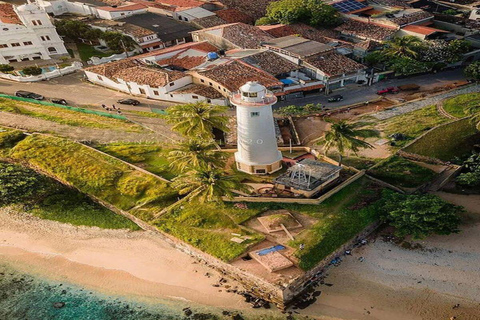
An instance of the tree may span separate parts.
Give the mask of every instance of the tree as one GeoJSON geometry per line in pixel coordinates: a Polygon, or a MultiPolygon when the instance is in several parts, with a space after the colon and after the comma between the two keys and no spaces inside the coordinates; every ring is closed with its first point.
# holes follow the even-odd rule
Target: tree
{"type": "Polygon", "coordinates": [[[120,52],[133,50],[135,47],[135,43],[133,39],[118,32],[107,31],[102,34],[101,39],[103,39],[106,43],[108,47],[112,50],[116,52],[120,52]]]}
{"type": "Polygon", "coordinates": [[[476,81],[479,81],[480,79],[480,61],[477,61],[472,63],[465,68],[464,72],[467,77],[476,81]]]}
{"type": "Polygon", "coordinates": [[[9,72],[14,70],[14,67],[7,64],[0,64],[0,72],[9,72]]]}
{"type": "Polygon", "coordinates": [[[181,143],[167,155],[171,166],[182,172],[188,169],[201,168],[205,168],[209,166],[220,167],[223,163],[224,157],[221,152],[216,151],[216,146],[210,141],[204,141],[197,139],[190,139],[181,143]]]}
{"type": "Polygon", "coordinates": [[[276,1],[270,3],[267,8],[267,12],[266,17],[272,21],[279,23],[287,24],[291,24],[299,21],[308,20],[309,16],[304,0],[282,0],[276,1]]]}
{"type": "Polygon", "coordinates": [[[389,190],[385,190],[378,206],[383,221],[387,222],[396,229],[396,235],[402,237],[410,235],[415,239],[421,239],[433,234],[447,235],[453,233],[457,233],[460,220],[458,214],[464,210],[462,208],[446,202],[437,196],[429,194],[419,195],[406,195],[393,192],[389,190]]]}
{"type": "Polygon", "coordinates": [[[224,175],[223,170],[209,166],[205,168],[197,168],[187,172],[174,178],[171,185],[178,191],[179,195],[183,195],[184,197],[170,206],[162,210],[158,215],[159,216],[176,208],[184,202],[192,202],[197,201],[200,203],[210,202],[223,203],[223,197],[233,198],[233,194],[232,190],[243,191],[248,191],[248,187],[240,182],[236,177],[224,175]]]}
{"type": "Polygon", "coordinates": [[[414,36],[407,36],[403,37],[398,37],[393,40],[387,42],[386,46],[383,50],[383,54],[388,57],[395,58],[416,58],[419,54],[420,49],[421,51],[422,45],[422,41],[414,36]]]}
{"type": "Polygon", "coordinates": [[[34,76],[42,74],[42,69],[38,67],[34,66],[30,66],[32,67],[24,67],[26,68],[22,69],[22,73],[25,75],[30,75],[34,76]]]}
{"type": "Polygon", "coordinates": [[[273,21],[269,18],[265,16],[266,17],[258,18],[260,19],[256,20],[255,25],[257,26],[266,25],[275,24],[275,21],[273,21]]]}
{"type": "Polygon", "coordinates": [[[58,33],[63,36],[65,36],[75,41],[83,39],[92,41],[93,40],[97,40],[103,32],[102,30],[92,28],[84,22],[76,20],[65,20],[64,19],[55,21],[55,25],[58,33]],[[99,31],[92,31],[97,30],[99,31]]]}
{"type": "Polygon", "coordinates": [[[337,26],[340,22],[340,16],[337,10],[333,6],[325,4],[322,0],[305,0],[306,4],[307,11],[309,16],[309,25],[313,26],[332,27],[337,26]]]}
{"type": "Polygon", "coordinates": [[[172,129],[188,137],[203,139],[213,139],[213,129],[218,129],[226,132],[229,130],[227,126],[228,118],[222,114],[227,110],[226,107],[215,105],[210,105],[204,102],[199,102],[197,103],[172,106],[167,109],[167,123],[172,124],[173,125],[172,129]]]}
{"type": "Polygon", "coordinates": [[[463,55],[468,52],[470,51],[471,46],[470,42],[464,40],[458,39],[456,39],[449,42],[446,49],[448,53],[448,56],[446,60],[447,62],[452,63],[456,62],[461,60],[463,55]]]}
{"type": "Polygon", "coordinates": [[[6,163],[0,163],[0,205],[5,205],[23,202],[32,198],[37,192],[43,188],[46,180],[41,176],[32,170],[6,163]]]}
{"type": "Polygon", "coordinates": [[[341,167],[344,152],[348,150],[352,151],[356,154],[360,149],[368,148],[370,149],[374,147],[363,139],[376,136],[377,132],[367,129],[358,129],[356,124],[350,124],[345,121],[340,121],[340,122],[332,124],[330,128],[326,133],[324,138],[325,142],[323,147],[326,155],[331,148],[336,148],[339,153],[339,164],[341,167]]]}
{"type": "Polygon", "coordinates": [[[397,58],[393,58],[389,64],[390,68],[397,74],[402,75],[408,75],[430,71],[434,63],[428,63],[416,60],[412,58],[404,57],[397,58]]]}

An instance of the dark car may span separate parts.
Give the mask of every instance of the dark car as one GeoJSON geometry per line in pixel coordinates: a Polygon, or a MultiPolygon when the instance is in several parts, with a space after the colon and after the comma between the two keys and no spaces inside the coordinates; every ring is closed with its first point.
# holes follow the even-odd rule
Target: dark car
{"type": "Polygon", "coordinates": [[[118,103],[127,105],[131,105],[135,106],[140,104],[141,103],[137,100],[133,99],[121,99],[117,101],[118,103]]]}
{"type": "Polygon", "coordinates": [[[52,101],[51,102],[55,103],[56,104],[68,105],[67,101],[65,99],[61,99],[55,98],[50,100],[52,101]]]}
{"type": "Polygon", "coordinates": [[[44,97],[41,95],[31,92],[25,91],[21,91],[21,90],[15,92],[15,96],[20,97],[33,99],[38,100],[44,100],[44,97]]]}
{"type": "Polygon", "coordinates": [[[343,100],[344,99],[342,95],[335,95],[331,97],[328,100],[328,102],[338,102],[343,100]]]}

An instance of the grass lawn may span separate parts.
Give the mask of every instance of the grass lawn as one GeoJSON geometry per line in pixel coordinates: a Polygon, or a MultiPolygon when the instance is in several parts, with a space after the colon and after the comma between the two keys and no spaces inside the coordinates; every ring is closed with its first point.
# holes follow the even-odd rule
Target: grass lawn
{"type": "Polygon", "coordinates": [[[167,155],[170,150],[166,148],[164,148],[157,144],[118,143],[98,146],[97,149],[128,162],[143,168],[144,169],[167,179],[171,179],[178,175],[177,171],[169,167],[169,163],[167,159],[167,155]]]}
{"type": "Polygon", "coordinates": [[[413,162],[398,156],[392,156],[378,166],[371,169],[369,172],[372,176],[386,182],[396,186],[408,188],[414,188],[418,187],[434,178],[436,174],[435,172],[427,168],[421,166],[413,162]]]}
{"type": "Polygon", "coordinates": [[[88,114],[58,107],[13,100],[2,98],[0,98],[0,111],[29,116],[72,126],[88,127],[135,132],[140,132],[144,130],[142,127],[129,121],[111,118],[93,114],[88,114]]]}
{"type": "Polygon", "coordinates": [[[312,268],[325,258],[368,226],[377,220],[376,212],[372,203],[379,198],[379,189],[372,184],[368,179],[362,178],[346,187],[336,194],[319,205],[278,204],[276,203],[248,203],[249,210],[257,210],[260,212],[267,210],[286,209],[290,211],[309,215],[319,220],[313,226],[299,234],[294,241],[290,242],[291,247],[297,248],[296,255],[299,259],[299,265],[301,269],[308,270],[312,268]],[[302,243],[305,249],[301,250],[299,248],[302,243]]]}
{"type": "Polygon", "coordinates": [[[430,132],[414,143],[406,148],[405,151],[439,159],[446,161],[452,161],[458,158],[463,158],[471,153],[474,145],[480,143],[480,133],[470,119],[464,119],[444,125],[430,132]]]}
{"type": "MultiPolygon", "coordinates": [[[[3,184],[14,183],[18,185],[24,184],[27,177],[30,179],[34,177],[40,181],[42,186],[30,191],[31,195],[22,203],[26,211],[41,218],[77,225],[90,226],[94,226],[107,229],[120,229],[141,230],[138,226],[126,218],[115,213],[94,202],[87,196],[81,193],[76,190],[63,185],[50,178],[41,175],[30,169],[23,168],[20,166],[0,162],[0,170],[12,169],[20,173],[20,177],[13,181],[0,181],[3,184]]],[[[8,199],[0,199],[0,204],[11,204],[8,199]]]]}
{"type": "MultiPolygon", "coordinates": [[[[358,170],[362,170],[367,169],[379,162],[381,159],[368,158],[364,157],[360,157],[353,155],[346,155],[348,156],[343,156],[342,160],[344,165],[358,169],[358,170]]],[[[332,152],[328,154],[328,158],[334,159],[338,161],[339,157],[338,153],[334,152],[332,152]]]]}
{"type": "Polygon", "coordinates": [[[397,146],[401,147],[408,143],[408,141],[413,139],[419,136],[426,131],[444,122],[450,121],[450,119],[441,116],[437,111],[435,106],[430,106],[424,108],[385,120],[376,125],[376,129],[385,133],[386,136],[396,133],[401,133],[407,136],[407,140],[397,142],[397,146]]]}
{"type": "MultiPolygon", "coordinates": [[[[460,118],[464,117],[468,115],[465,111],[470,107],[480,106],[480,93],[470,93],[468,94],[464,94],[456,96],[445,101],[443,106],[445,110],[450,114],[456,117],[460,118]]],[[[478,111],[480,111],[480,107],[479,109],[478,111]]]]}
{"type": "Polygon", "coordinates": [[[23,132],[18,130],[4,129],[0,126],[0,157],[5,156],[8,154],[8,150],[14,146],[20,141],[26,137],[26,136],[23,132]]]}
{"type": "Polygon", "coordinates": [[[227,215],[224,209],[214,204],[189,204],[180,209],[162,216],[155,224],[162,230],[224,261],[230,261],[245,252],[246,248],[264,239],[263,235],[239,226],[227,215]],[[233,233],[249,237],[249,239],[240,244],[229,240],[234,237],[233,233]]]}
{"type": "Polygon", "coordinates": [[[100,51],[97,51],[93,46],[82,43],[76,43],[77,47],[80,57],[82,61],[87,61],[92,57],[94,56],[99,58],[106,57],[107,57],[113,54],[113,52],[109,52],[105,53],[100,51]]]}
{"type": "MultiPolygon", "coordinates": [[[[41,135],[33,135],[27,137],[11,149],[8,156],[16,160],[28,163],[28,164],[57,177],[61,181],[74,185],[82,192],[93,195],[123,210],[129,210],[133,207],[155,201],[166,205],[172,201],[175,193],[167,187],[166,183],[144,173],[135,170],[118,160],[106,156],[66,139],[41,135]]],[[[141,217],[147,221],[152,217],[147,214],[141,217]]]]}

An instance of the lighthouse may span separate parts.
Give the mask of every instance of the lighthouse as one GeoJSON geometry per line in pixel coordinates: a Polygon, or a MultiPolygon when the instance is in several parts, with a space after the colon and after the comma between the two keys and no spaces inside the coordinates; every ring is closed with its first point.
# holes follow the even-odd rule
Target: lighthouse
{"type": "Polygon", "coordinates": [[[273,116],[272,107],[277,101],[276,97],[262,85],[257,82],[248,82],[240,88],[240,90],[232,95],[231,102],[236,106],[237,128],[237,142],[238,150],[235,154],[235,158],[238,170],[251,174],[269,174],[281,169],[282,154],[278,149],[273,116]]]}

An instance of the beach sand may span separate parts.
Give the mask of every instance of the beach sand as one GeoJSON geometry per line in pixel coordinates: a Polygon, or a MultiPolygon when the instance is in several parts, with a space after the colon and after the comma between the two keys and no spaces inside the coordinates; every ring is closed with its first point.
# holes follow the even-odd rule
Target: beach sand
{"type": "MultiPolygon", "coordinates": [[[[441,320],[456,316],[458,320],[480,320],[480,209],[478,197],[440,194],[443,198],[466,206],[470,212],[459,234],[447,236],[434,236],[419,242],[423,249],[406,249],[396,244],[378,239],[361,248],[354,250],[352,256],[347,256],[340,266],[330,268],[325,282],[333,286],[321,285],[317,288],[322,292],[315,303],[303,310],[295,309],[290,310],[316,319],[441,320]],[[459,308],[453,309],[454,304],[460,304],[459,308]]],[[[20,271],[37,274],[57,280],[72,282],[101,292],[150,299],[172,299],[221,308],[245,310],[250,307],[240,296],[212,286],[221,276],[204,265],[196,263],[194,259],[175,249],[155,235],[145,231],[108,230],[72,226],[0,209],[0,258],[20,271]],[[206,273],[212,274],[210,278],[206,277],[206,273]]]]}

